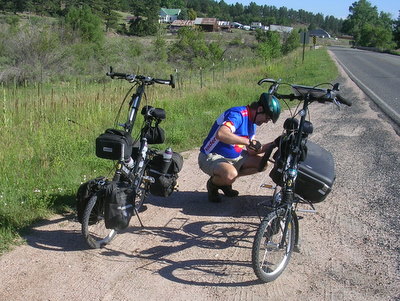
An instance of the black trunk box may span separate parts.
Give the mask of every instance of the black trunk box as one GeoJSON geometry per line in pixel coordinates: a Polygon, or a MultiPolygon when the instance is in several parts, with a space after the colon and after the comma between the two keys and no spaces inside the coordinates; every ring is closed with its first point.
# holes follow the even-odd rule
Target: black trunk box
{"type": "MultiPolygon", "coordinates": [[[[323,201],[331,191],[336,176],[335,173],[334,162],[332,154],[328,151],[320,146],[308,140],[307,145],[307,155],[305,160],[299,163],[298,174],[295,186],[295,193],[304,199],[309,201],[312,203],[317,203],[323,201]]],[[[277,158],[274,168],[270,171],[270,177],[277,185],[282,186],[282,171],[283,162],[277,158]]]]}

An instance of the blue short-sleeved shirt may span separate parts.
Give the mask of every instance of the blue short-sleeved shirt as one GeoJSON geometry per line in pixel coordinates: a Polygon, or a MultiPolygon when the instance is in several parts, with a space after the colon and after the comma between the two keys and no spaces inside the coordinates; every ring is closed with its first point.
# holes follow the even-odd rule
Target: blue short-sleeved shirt
{"type": "Polygon", "coordinates": [[[239,136],[245,137],[252,140],[254,137],[257,125],[249,120],[249,108],[246,106],[241,106],[239,107],[234,107],[229,109],[220,115],[213,125],[208,135],[204,141],[200,151],[206,154],[212,153],[216,153],[228,158],[235,158],[239,156],[245,146],[243,145],[234,145],[223,143],[216,138],[216,134],[221,126],[227,126],[234,133],[239,136]]]}

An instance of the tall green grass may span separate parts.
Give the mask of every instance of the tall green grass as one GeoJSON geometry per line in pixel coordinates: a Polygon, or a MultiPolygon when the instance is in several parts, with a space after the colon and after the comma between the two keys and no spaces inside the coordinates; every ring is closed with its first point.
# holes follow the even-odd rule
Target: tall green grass
{"type": "MultiPolygon", "coordinates": [[[[0,159],[0,252],[16,242],[23,229],[54,212],[69,211],[74,208],[75,194],[80,183],[100,175],[110,175],[113,166],[112,162],[96,158],[94,151],[94,139],[107,128],[114,127],[114,121],[123,97],[131,85],[127,81],[106,80],[102,83],[93,83],[87,84],[78,81],[72,84],[60,83],[52,85],[41,85],[22,87],[1,87],[0,102],[1,117],[0,122],[1,138],[0,159]]],[[[160,125],[166,130],[167,138],[165,144],[158,147],[163,148],[167,145],[178,151],[188,150],[200,146],[212,123],[219,114],[228,107],[247,104],[257,99],[260,93],[268,88],[257,86],[257,81],[263,77],[280,78],[284,81],[308,85],[334,80],[338,72],[325,50],[307,51],[303,64],[301,53],[297,52],[273,62],[267,66],[263,64],[243,65],[213,73],[205,74],[201,83],[199,77],[191,77],[187,74],[179,74],[179,87],[173,90],[166,86],[150,86],[146,97],[142,103],[164,108],[167,113],[167,120],[160,125]]],[[[120,122],[125,120],[128,107],[123,106],[120,122]]],[[[138,123],[142,120],[138,114],[138,123]]]]}

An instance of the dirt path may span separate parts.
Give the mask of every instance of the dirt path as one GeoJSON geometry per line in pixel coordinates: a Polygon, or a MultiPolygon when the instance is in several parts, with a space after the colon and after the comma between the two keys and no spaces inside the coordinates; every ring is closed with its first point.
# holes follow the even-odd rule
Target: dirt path
{"type": "MultiPolygon", "coordinates": [[[[260,188],[260,184],[270,182],[268,172],[240,179],[234,185],[240,192],[239,198],[225,199],[219,205],[207,202],[205,184],[207,177],[197,168],[197,150],[184,153],[185,164],[180,176],[180,190],[167,199],[151,197],[146,211],[141,216],[145,228],[141,229],[136,218],[132,219],[130,227],[105,248],[98,250],[88,250],[80,234],[80,224],[75,221],[73,216],[57,216],[36,226],[26,238],[26,244],[0,257],[0,300],[238,300],[400,300],[399,239],[399,217],[398,202],[400,193],[397,180],[400,154],[399,145],[400,139],[386,120],[375,113],[362,93],[342,74],[341,82],[345,84],[344,93],[351,96],[355,103],[351,109],[343,108],[340,112],[330,105],[315,105],[310,109],[315,131],[311,139],[329,149],[336,159],[337,178],[333,191],[325,202],[317,205],[318,214],[306,214],[300,222],[301,253],[295,253],[285,273],[272,284],[259,284],[251,267],[251,246],[258,223],[257,203],[271,196],[271,191],[260,188]]],[[[259,130],[259,139],[264,142],[271,140],[281,132],[284,117],[274,125],[270,125],[259,130]]]]}

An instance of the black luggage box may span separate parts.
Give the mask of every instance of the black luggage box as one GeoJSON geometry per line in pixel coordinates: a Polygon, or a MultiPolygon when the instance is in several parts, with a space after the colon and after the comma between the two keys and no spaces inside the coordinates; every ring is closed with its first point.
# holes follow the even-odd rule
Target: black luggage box
{"type": "MultiPolygon", "coordinates": [[[[296,180],[295,193],[304,199],[314,203],[322,202],[330,192],[335,180],[335,172],[333,156],[330,152],[318,145],[308,140],[307,145],[307,156],[305,160],[299,164],[298,175],[296,180]]],[[[277,159],[274,167],[270,173],[271,179],[278,185],[282,186],[282,169],[283,163],[277,159]]]]}
{"type": "Polygon", "coordinates": [[[123,159],[126,160],[130,158],[132,153],[132,147],[133,143],[132,138],[129,133],[125,132],[121,130],[112,129],[108,129],[96,139],[96,156],[100,158],[108,159],[113,160],[119,160],[123,159]]]}

